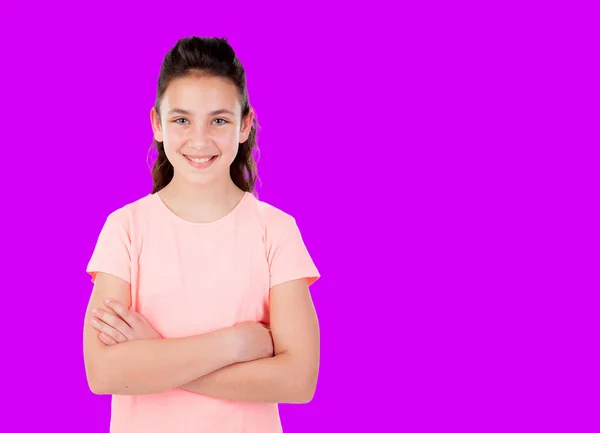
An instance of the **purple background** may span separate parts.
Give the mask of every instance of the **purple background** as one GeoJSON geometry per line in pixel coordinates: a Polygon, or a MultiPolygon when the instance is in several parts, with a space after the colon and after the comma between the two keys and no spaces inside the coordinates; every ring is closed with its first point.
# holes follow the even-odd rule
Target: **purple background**
{"type": "Polygon", "coordinates": [[[280,405],[285,433],[338,431],[459,432],[596,432],[600,430],[598,392],[598,78],[597,11],[576,6],[482,6],[482,2],[393,7],[379,2],[297,5],[218,2],[148,3],[111,5],[3,5],[1,12],[3,192],[1,230],[3,314],[3,431],[40,431],[55,427],[65,432],[108,432],[110,398],[93,395],[87,387],[82,356],[83,315],[92,286],[85,268],[105,217],[111,211],[150,192],[151,178],[145,158],[152,139],[149,116],[162,57],[179,37],[190,36],[227,36],[247,70],[250,99],[260,120],[260,198],[294,215],[323,278],[312,289],[322,330],[322,361],[317,393],[310,405],[280,405]]]}

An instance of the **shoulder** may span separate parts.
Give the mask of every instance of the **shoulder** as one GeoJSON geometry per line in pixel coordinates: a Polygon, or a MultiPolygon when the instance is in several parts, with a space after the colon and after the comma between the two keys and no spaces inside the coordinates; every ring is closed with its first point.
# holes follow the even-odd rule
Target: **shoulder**
{"type": "Polygon", "coordinates": [[[135,226],[144,219],[152,212],[151,208],[155,197],[149,194],[132,201],[124,204],[111,210],[106,217],[106,222],[113,225],[117,225],[122,227],[129,231],[130,228],[135,226]]]}
{"type": "Polygon", "coordinates": [[[252,208],[264,229],[271,234],[282,234],[289,229],[294,227],[296,224],[296,218],[288,212],[268,202],[261,200],[253,195],[251,195],[252,208]]]}

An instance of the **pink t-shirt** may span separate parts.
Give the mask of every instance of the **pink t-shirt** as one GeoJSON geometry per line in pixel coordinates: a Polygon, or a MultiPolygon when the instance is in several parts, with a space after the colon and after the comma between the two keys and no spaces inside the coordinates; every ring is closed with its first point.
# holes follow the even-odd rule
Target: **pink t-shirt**
{"type": "MultiPolygon", "coordinates": [[[[258,199],[250,193],[246,193],[238,205],[225,217],[210,223],[192,223],[180,218],[165,205],[157,194],[150,194],[115,211],[107,217],[87,268],[94,282],[96,271],[111,274],[131,283],[131,308],[143,314],[164,338],[173,338],[201,334],[247,321],[269,322],[269,289],[275,285],[298,278],[307,278],[310,285],[321,277],[306,248],[295,219],[281,210],[258,199]]],[[[111,433],[133,433],[252,432],[269,433],[282,431],[277,404],[241,402],[217,399],[178,389],[147,395],[112,395],[111,433]]]]}

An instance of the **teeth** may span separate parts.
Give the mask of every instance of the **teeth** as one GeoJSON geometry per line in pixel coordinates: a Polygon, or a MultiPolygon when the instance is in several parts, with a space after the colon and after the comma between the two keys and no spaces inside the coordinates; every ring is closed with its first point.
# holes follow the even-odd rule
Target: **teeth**
{"type": "Polygon", "coordinates": [[[186,157],[190,160],[197,163],[202,163],[207,162],[213,157],[200,158],[196,158],[186,157]]]}

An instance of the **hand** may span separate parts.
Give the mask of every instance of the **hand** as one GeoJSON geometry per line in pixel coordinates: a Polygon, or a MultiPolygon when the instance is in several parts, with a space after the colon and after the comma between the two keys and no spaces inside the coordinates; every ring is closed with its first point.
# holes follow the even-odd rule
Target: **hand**
{"type": "Polygon", "coordinates": [[[245,362],[273,356],[274,352],[273,342],[270,329],[269,327],[261,323],[255,322],[244,322],[234,326],[238,337],[239,362],[245,362]]]}
{"type": "Polygon", "coordinates": [[[112,345],[129,341],[144,339],[151,339],[162,338],[158,332],[154,330],[146,318],[141,314],[130,310],[124,305],[112,299],[109,299],[104,302],[108,309],[96,309],[92,310],[92,326],[100,332],[99,338],[105,345],[112,345]]]}

